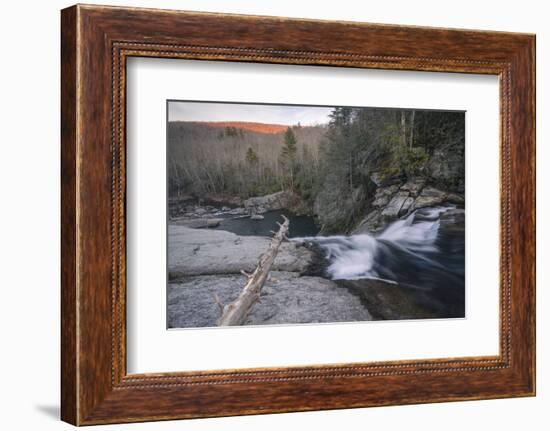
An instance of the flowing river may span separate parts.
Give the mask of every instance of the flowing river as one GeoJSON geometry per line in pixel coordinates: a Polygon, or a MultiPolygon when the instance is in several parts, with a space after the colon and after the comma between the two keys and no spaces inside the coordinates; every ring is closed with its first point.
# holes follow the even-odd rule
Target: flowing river
{"type": "Polygon", "coordinates": [[[383,231],[377,235],[361,234],[346,236],[313,236],[292,238],[296,241],[302,241],[316,246],[323,251],[327,261],[326,276],[334,280],[356,280],[355,285],[360,286],[362,280],[374,280],[381,281],[389,285],[397,285],[418,304],[433,311],[435,317],[464,317],[464,295],[465,252],[464,224],[442,223],[441,216],[448,211],[453,211],[453,206],[419,209],[406,218],[393,222],[383,231]]]}

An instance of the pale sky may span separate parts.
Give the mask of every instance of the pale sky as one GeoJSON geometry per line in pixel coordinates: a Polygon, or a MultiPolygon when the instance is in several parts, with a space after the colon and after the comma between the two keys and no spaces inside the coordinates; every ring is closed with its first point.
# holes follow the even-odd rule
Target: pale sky
{"type": "Polygon", "coordinates": [[[322,107],[287,105],[269,105],[201,102],[191,102],[169,101],[168,106],[168,111],[169,121],[239,121],[265,123],[273,124],[294,125],[298,122],[302,125],[327,124],[329,120],[328,116],[333,109],[330,107],[322,107]]]}

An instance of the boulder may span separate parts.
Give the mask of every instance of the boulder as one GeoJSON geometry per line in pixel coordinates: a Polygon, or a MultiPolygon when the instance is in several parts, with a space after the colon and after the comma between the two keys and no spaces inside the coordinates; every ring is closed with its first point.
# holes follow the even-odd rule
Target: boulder
{"type": "Polygon", "coordinates": [[[372,204],[372,207],[379,208],[384,207],[389,203],[391,196],[389,195],[380,195],[376,194],[375,199],[372,204]]]}
{"type": "Polygon", "coordinates": [[[300,204],[300,197],[291,191],[282,191],[268,195],[250,198],[244,201],[244,206],[249,214],[262,214],[269,211],[285,209],[291,210],[300,204]]]}
{"type": "Polygon", "coordinates": [[[379,232],[379,231],[383,230],[386,224],[381,216],[381,212],[378,210],[373,210],[366,215],[351,232],[351,234],[359,234],[379,232]]]}
{"type": "Polygon", "coordinates": [[[437,189],[430,186],[428,186],[423,189],[421,193],[416,199],[411,209],[411,210],[428,207],[440,205],[443,203],[450,203],[454,204],[463,205],[465,201],[463,196],[455,193],[451,193],[437,189]]]}
{"type": "Polygon", "coordinates": [[[426,178],[412,178],[414,179],[409,179],[405,184],[401,186],[400,190],[406,191],[409,192],[410,196],[415,197],[417,197],[423,188],[426,182],[426,178]]]}
{"type": "MultiPolygon", "coordinates": [[[[366,321],[372,317],[358,297],[346,289],[341,288],[334,282],[320,277],[300,276],[296,273],[271,271],[261,293],[260,300],[252,308],[245,325],[316,323],[366,321]]],[[[167,294],[168,327],[173,328],[198,327],[213,327],[220,316],[220,311],[215,299],[216,295],[224,305],[231,302],[240,294],[246,282],[246,277],[234,273],[233,275],[212,275],[188,277],[169,283],[167,294]]]]}
{"type": "MultiPolygon", "coordinates": [[[[242,270],[253,271],[257,265],[260,255],[268,249],[271,239],[267,237],[251,236],[239,236],[233,233],[221,230],[197,229],[192,229],[185,226],[170,224],[168,228],[168,269],[170,279],[191,275],[202,275],[238,273],[242,270]]],[[[285,242],[281,246],[272,268],[278,270],[303,273],[314,260],[314,252],[296,242],[285,242]]]]}
{"type": "Polygon", "coordinates": [[[238,208],[230,209],[232,210],[228,211],[228,214],[235,215],[242,215],[247,214],[247,212],[245,208],[239,207],[238,208]]]}
{"type": "Polygon", "coordinates": [[[399,212],[398,216],[400,217],[404,215],[407,215],[413,204],[415,199],[414,198],[409,196],[409,197],[406,198],[399,212]]]}
{"type": "Polygon", "coordinates": [[[464,205],[464,197],[455,193],[451,193],[437,189],[431,186],[424,186],[425,179],[415,179],[409,181],[400,187],[395,185],[380,187],[376,191],[374,200],[371,205],[371,209],[367,214],[356,226],[351,232],[352,234],[371,233],[376,233],[381,231],[391,222],[399,218],[405,217],[417,209],[436,206],[446,203],[450,203],[460,205],[464,205]]]}
{"type": "Polygon", "coordinates": [[[376,186],[380,187],[383,183],[384,177],[380,172],[375,172],[370,175],[370,177],[371,181],[376,184],[376,186]]]}
{"type": "Polygon", "coordinates": [[[408,199],[410,193],[406,191],[398,191],[393,197],[386,207],[382,211],[381,215],[386,218],[392,219],[397,218],[400,213],[403,206],[408,199]]]}
{"type": "Polygon", "coordinates": [[[448,193],[447,196],[446,201],[450,203],[462,205],[466,202],[465,201],[464,196],[458,194],[452,193],[448,193]]]}
{"type": "Polygon", "coordinates": [[[441,214],[440,219],[440,227],[447,229],[460,230],[464,230],[465,224],[465,209],[450,209],[441,214]]]}
{"type": "Polygon", "coordinates": [[[179,219],[171,220],[171,224],[175,225],[184,226],[191,228],[197,229],[202,228],[211,228],[219,226],[223,219],[219,218],[197,218],[195,219],[179,219]]]}
{"type": "Polygon", "coordinates": [[[416,199],[413,206],[413,209],[417,209],[427,207],[436,206],[441,204],[447,200],[448,193],[437,189],[430,186],[428,186],[423,189],[421,193],[416,199]]]}
{"type": "Polygon", "coordinates": [[[253,220],[263,220],[265,217],[263,215],[259,214],[254,214],[250,216],[250,219],[253,220]]]}
{"type": "Polygon", "coordinates": [[[379,187],[376,191],[375,195],[375,199],[371,205],[378,208],[386,206],[389,203],[392,196],[395,193],[399,190],[399,185],[392,185],[385,187],[379,187]]]}

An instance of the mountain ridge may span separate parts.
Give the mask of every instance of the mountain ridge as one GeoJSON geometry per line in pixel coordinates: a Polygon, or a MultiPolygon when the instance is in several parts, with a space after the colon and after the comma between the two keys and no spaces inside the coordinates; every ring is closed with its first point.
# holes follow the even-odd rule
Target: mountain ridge
{"type": "Polygon", "coordinates": [[[286,131],[286,129],[293,126],[273,123],[250,122],[240,121],[180,121],[186,123],[191,123],[204,125],[217,128],[221,128],[232,127],[238,129],[260,133],[267,134],[275,134],[286,131]]]}

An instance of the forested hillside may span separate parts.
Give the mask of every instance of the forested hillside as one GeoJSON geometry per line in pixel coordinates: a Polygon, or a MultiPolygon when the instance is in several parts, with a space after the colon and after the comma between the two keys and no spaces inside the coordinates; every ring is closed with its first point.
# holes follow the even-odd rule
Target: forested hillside
{"type": "Polygon", "coordinates": [[[168,138],[169,166],[169,188],[171,196],[179,193],[201,195],[205,196],[209,194],[233,196],[244,198],[272,193],[286,189],[291,189],[306,197],[310,196],[319,163],[319,147],[327,131],[327,126],[302,127],[298,125],[274,134],[270,129],[265,133],[258,132],[232,126],[221,127],[206,123],[180,122],[170,122],[168,138]]]}

